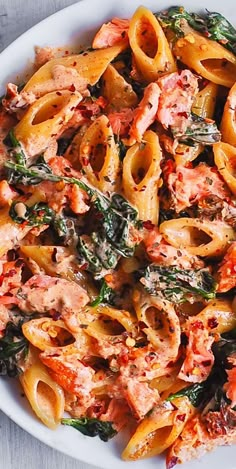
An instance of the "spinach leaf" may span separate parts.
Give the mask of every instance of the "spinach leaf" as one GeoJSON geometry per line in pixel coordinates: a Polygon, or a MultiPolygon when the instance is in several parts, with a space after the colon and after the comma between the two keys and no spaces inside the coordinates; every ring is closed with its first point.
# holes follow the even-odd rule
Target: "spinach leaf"
{"type": "Polygon", "coordinates": [[[50,224],[55,216],[55,212],[51,209],[44,203],[37,203],[30,207],[22,202],[16,201],[12,203],[10,209],[9,214],[14,221],[19,224],[26,222],[28,225],[36,226],[40,226],[44,224],[50,224]],[[22,214],[23,215],[19,215],[17,209],[20,205],[20,207],[22,214]],[[25,213],[23,213],[25,209],[25,213]]]}
{"type": "Polygon", "coordinates": [[[65,138],[61,138],[57,140],[57,144],[58,146],[57,151],[57,155],[60,156],[64,155],[64,154],[69,146],[71,142],[71,139],[65,138]]]}
{"type": "Polygon", "coordinates": [[[26,161],[26,157],[20,143],[15,136],[14,133],[13,129],[11,129],[6,137],[3,142],[5,145],[11,148],[11,155],[15,160],[18,164],[20,164],[25,165],[26,161]]]}
{"type": "Polygon", "coordinates": [[[188,13],[183,6],[174,6],[165,11],[155,14],[161,25],[165,28],[169,28],[174,32],[177,37],[183,37],[185,34],[185,25],[186,23],[195,30],[201,33],[208,38],[216,41],[236,55],[236,30],[228,20],[224,16],[219,13],[206,11],[206,13],[203,17],[194,13],[188,13]]]}
{"type": "Polygon", "coordinates": [[[23,336],[22,329],[22,325],[23,321],[19,321],[17,325],[13,322],[8,322],[4,335],[0,340],[0,375],[7,375],[10,377],[15,377],[21,373],[21,369],[18,364],[20,360],[24,359],[28,352],[28,343],[27,339],[23,336]]]}
{"type": "Polygon", "coordinates": [[[155,264],[151,264],[140,272],[140,281],[151,295],[158,296],[162,296],[172,302],[179,303],[187,301],[193,297],[199,296],[206,299],[210,299],[215,298],[216,290],[216,281],[206,269],[200,269],[196,270],[188,269],[182,270],[174,266],[162,266],[155,264]]]}
{"type": "Polygon", "coordinates": [[[179,129],[172,129],[173,136],[179,140],[179,142],[184,143],[188,145],[194,142],[201,143],[208,145],[212,145],[217,142],[221,141],[221,134],[216,125],[215,122],[208,119],[205,119],[193,113],[192,113],[188,121],[186,130],[184,132],[180,132],[179,129]]]}
{"type": "MultiPolygon", "coordinates": [[[[40,160],[36,164],[26,168],[24,164],[19,164],[8,161],[5,165],[10,171],[10,175],[9,182],[14,183],[20,183],[26,185],[36,184],[44,180],[55,182],[63,181],[69,184],[76,184],[87,193],[90,198],[91,204],[102,215],[102,228],[101,233],[102,239],[110,245],[110,249],[116,251],[116,253],[124,257],[129,257],[133,255],[135,247],[130,242],[130,230],[132,226],[135,226],[137,218],[137,212],[120,194],[114,194],[110,199],[102,194],[101,192],[83,180],[72,177],[54,175],[44,161],[40,160]]],[[[80,246],[80,251],[87,252],[87,258],[92,256],[85,247],[83,240],[80,246]]]]}
{"type": "Polygon", "coordinates": [[[115,293],[113,289],[107,285],[106,281],[103,278],[102,283],[102,284],[98,297],[92,302],[89,304],[93,307],[95,307],[101,304],[107,303],[108,304],[113,304],[113,300],[115,295],[115,293]]]}
{"type": "Polygon", "coordinates": [[[84,418],[65,418],[61,420],[61,424],[71,426],[83,434],[87,436],[93,437],[98,436],[101,440],[106,442],[117,434],[117,431],[113,427],[111,422],[107,422],[99,421],[98,419],[92,418],[82,417],[84,418]]]}
{"type": "Polygon", "coordinates": [[[181,37],[184,36],[183,21],[184,20],[195,30],[203,33],[207,33],[207,26],[204,18],[194,13],[188,13],[183,6],[177,7],[179,6],[174,6],[166,10],[159,13],[155,13],[155,15],[165,29],[167,27],[174,31],[177,37],[181,37]]]}
{"type": "Polygon", "coordinates": [[[166,400],[168,401],[172,401],[176,398],[183,397],[188,397],[191,403],[194,407],[199,407],[199,406],[202,402],[204,397],[206,385],[206,384],[205,380],[204,382],[194,384],[182,389],[179,391],[175,393],[170,395],[166,400]]]}

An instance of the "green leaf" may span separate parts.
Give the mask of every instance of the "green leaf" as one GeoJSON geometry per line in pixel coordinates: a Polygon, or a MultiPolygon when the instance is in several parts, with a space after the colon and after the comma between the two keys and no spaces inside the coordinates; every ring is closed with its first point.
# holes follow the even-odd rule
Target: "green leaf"
{"type": "Polygon", "coordinates": [[[195,30],[203,33],[207,33],[207,27],[206,22],[204,18],[194,13],[188,13],[183,6],[174,6],[166,10],[159,13],[155,13],[155,15],[165,29],[167,27],[174,31],[177,37],[181,37],[184,36],[184,27],[183,20],[189,24],[195,30]]]}
{"type": "Polygon", "coordinates": [[[113,289],[107,285],[106,281],[103,278],[102,283],[102,284],[98,297],[92,302],[89,304],[93,307],[96,307],[101,304],[112,304],[115,293],[113,289]]]}
{"type": "Polygon", "coordinates": [[[155,264],[150,264],[147,268],[140,272],[140,280],[144,287],[151,295],[158,296],[162,296],[172,302],[179,303],[187,301],[193,297],[201,297],[209,300],[215,298],[216,290],[216,281],[206,269],[197,269],[199,270],[188,269],[182,270],[177,267],[173,266],[166,267],[155,264]]]}
{"type": "Polygon", "coordinates": [[[17,163],[20,164],[25,165],[26,161],[26,157],[22,148],[21,144],[17,139],[15,136],[14,131],[15,130],[11,129],[8,134],[4,141],[4,143],[12,149],[11,152],[11,154],[17,163]]]}
{"type": "Polygon", "coordinates": [[[92,418],[82,417],[84,418],[65,418],[61,420],[61,424],[71,426],[83,434],[87,436],[93,437],[98,436],[101,440],[106,442],[117,434],[117,431],[113,427],[111,422],[107,422],[99,421],[98,419],[92,418]]]}
{"type": "Polygon", "coordinates": [[[23,321],[21,320],[16,324],[13,322],[8,322],[6,328],[4,335],[0,340],[0,375],[7,375],[10,377],[14,377],[21,373],[21,369],[18,364],[25,357],[28,352],[28,341],[24,336],[22,332],[22,327],[23,321]]]}
{"type": "Polygon", "coordinates": [[[179,391],[175,393],[170,395],[166,400],[168,401],[172,401],[177,398],[182,397],[188,397],[191,403],[194,407],[197,407],[202,403],[206,386],[206,382],[201,382],[203,383],[197,383],[182,389],[179,391]]]}
{"type": "Polygon", "coordinates": [[[183,143],[188,144],[192,142],[201,143],[207,145],[212,145],[217,142],[221,141],[221,134],[216,125],[214,121],[210,121],[199,116],[193,113],[192,113],[187,123],[187,128],[183,132],[178,129],[172,129],[173,136],[179,140],[179,142],[183,143]]]}
{"type": "Polygon", "coordinates": [[[10,208],[9,214],[16,223],[21,224],[27,222],[27,224],[34,226],[40,226],[44,224],[50,224],[55,216],[55,212],[51,209],[46,204],[42,203],[37,203],[30,207],[23,203],[24,202],[14,201],[10,208]],[[25,214],[21,216],[18,215],[17,208],[21,204],[21,210],[25,206],[25,214]]]}

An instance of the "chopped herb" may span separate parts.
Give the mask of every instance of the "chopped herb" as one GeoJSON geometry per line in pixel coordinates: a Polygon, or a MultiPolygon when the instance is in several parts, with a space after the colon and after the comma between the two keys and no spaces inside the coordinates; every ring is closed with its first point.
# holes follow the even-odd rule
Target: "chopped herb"
{"type": "Polygon", "coordinates": [[[106,442],[117,434],[117,431],[113,427],[111,422],[99,421],[98,419],[92,418],[82,417],[84,418],[65,418],[61,420],[61,424],[71,426],[83,434],[87,436],[93,437],[98,436],[101,440],[106,442]]]}

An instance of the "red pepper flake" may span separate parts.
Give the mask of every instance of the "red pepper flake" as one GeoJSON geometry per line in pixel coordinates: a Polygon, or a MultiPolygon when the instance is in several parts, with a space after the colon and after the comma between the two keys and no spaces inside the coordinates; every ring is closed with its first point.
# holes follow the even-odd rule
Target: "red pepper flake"
{"type": "Polygon", "coordinates": [[[55,93],[59,96],[62,96],[62,93],[58,91],[55,93]]]}
{"type": "Polygon", "coordinates": [[[181,117],[183,117],[187,119],[189,117],[187,112],[183,111],[184,112],[178,112],[178,114],[177,115],[181,117]]]}
{"type": "Polygon", "coordinates": [[[202,365],[205,367],[209,367],[211,364],[211,360],[206,360],[202,362],[202,365]]]}
{"type": "Polygon", "coordinates": [[[203,325],[202,321],[198,321],[200,320],[193,322],[192,326],[197,329],[203,330],[204,329],[204,325],[203,325]]]}
{"type": "Polygon", "coordinates": [[[73,66],[75,67],[77,64],[76,60],[75,62],[74,60],[73,66]]]}
{"type": "Polygon", "coordinates": [[[69,91],[74,92],[75,92],[76,89],[74,84],[72,84],[69,89],[69,91]]]}
{"type": "Polygon", "coordinates": [[[89,164],[89,159],[84,157],[80,158],[82,159],[82,165],[84,166],[88,166],[89,164]]]}
{"type": "Polygon", "coordinates": [[[151,221],[152,220],[147,220],[143,222],[143,227],[149,231],[152,231],[153,230],[155,226],[151,221]]]}
{"type": "Polygon", "coordinates": [[[53,320],[56,321],[60,319],[61,315],[61,313],[60,313],[54,309],[53,308],[50,312],[51,315],[53,320]]]}
{"type": "Polygon", "coordinates": [[[177,419],[183,422],[185,421],[186,414],[179,414],[181,415],[177,415],[177,419]]]}
{"type": "Polygon", "coordinates": [[[167,462],[167,469],[172,469],[178,462],[178,457],[174,456],[167,462]]]}
{"type": "Polygon", "coordinates": [[[82,270],[87,270],[89,264],[87,263],[85,263],[81,265],[80,268],[82,270]]]}
{"type": "Polygon", "coordinates": [[[217,327],[218,326],[218,322],[215,317],[211,317],[213,318],[209,318],[208,323],[208,327],[211,329],[213,329],[217,327]]]}

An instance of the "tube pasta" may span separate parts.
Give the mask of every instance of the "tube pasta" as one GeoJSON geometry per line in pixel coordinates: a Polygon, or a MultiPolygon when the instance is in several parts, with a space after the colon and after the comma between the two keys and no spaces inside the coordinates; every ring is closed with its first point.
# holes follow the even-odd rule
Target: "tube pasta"
{"type": "Polygon", "coordinates": [[[138,102],[137,96],[132,87],[120,74],[113,65],[108,65],[108,66],[102,77],[102,93],[107,100],[108,100],[109,106],[118,110],[122,108],[126,108],[135,107],[138,102]]]}
{"type": "Polygon", "coordinates": [[[183,330],[189,327],[189,322],[201,321],[206,329],[207,329],[212,333],[221,334],[230,331],[236,327],[236,318],[234,310],[233,311],[232,301],[227,299],[216,299],[209,302],[205,308],[198,314],[194,316],[191,316],[183,326],[183,330]]]}
{"type": "Polygon", "coordinates": [[[209,82],[202,90],[198,92],[193,104],[192,108],[192,112],[203,118],[208,118],[212,119],[214,114],[216,99],[219,87],[216,83],[209,82]]]}
{"type": "Polygon", "coordinates": [[[144,7],[139,7],[131,18],[129,30],[128,34],[131,48],[133,52],[135,63],[145,79],[149,82],[155,81],[163,74],[173,72],[177,70],[175,61],[164,33],[158,21],[150,10],[144,7]]]}
{"type": "Polygon", "coordinates": [[[216,84],[230,88],[235,83],[236,63],[236,58],[234,54],[230,52],[218,43],[207,38],[188,27],[187,33],[184,38],[178,39],[174,46],[173,51],[175,56],[191,69],[195,70],[201,76],[216,84]]]}
{"type": "Polygon", "coordinates": [[[180,342],[180,325],[178,317],[171,303],[167,301],[160,300],[159,298],[149,295],[141,289],[140,290],[136,289],[133,296],[133,301],[138,320],[146,324],[146,326],[143,330],[147,336],[148,339],[153,346],[160,354],[160,363],[166,365],[166,363],[176,360],[178,353],[180,342]]]}
{"type": "MultiPolygon", "coordinates": [[[[96,308],[86,308],[85,313],[85,317],[87,313],[87,321],[86,334],[90,335],[98,340],[105,340],[108,344],[109,341],[114,342],[114,336],[120,336],[124,329],[130,334],[135,333],[135,329],[134,320],[128,311],[120,310],[111,307],[105,306],[100,306],[96,308]],[[116,327],[117,322],[121,326],[116,327]]],[[[81,321],[86,322],[86,318],[81,321]]]]}
{"type": "Polygon", "coordinates": [[[236,148],[228,143],[219,142],[219,143],[214,144],[213,149],[214,153],[214,157],[215,163],[220,173],[229,187],[233,194],[236,195],[236,179],[235,175],[236,161],[236,148]]]}
{"type": "Polygon", "coordinates": [[[130,148],[127,152],[123,162],[123,181],[124,195],[138,210],[140,219],[145,220],[150,220],[156,225],[158,221],[159,209],[158,188],[160,184],[160,173],[161,175],[160,163],[162,155],[158,137],[153,131],[146,131],[143,138],[144,143],[140,145],[137,143],[130,148]]]}
{"type": "Polygon", "coordinates": [[[61,320],[54,321],[52,318],[44,318],[34,319],[23,324],[22,328],[24,335],[30,343],[42,351],[54,348],[61,348],[70,347],[69,343],[75,342],[75,339],[63,321],[61,320]]]}
{"type": "Polygon", "coordinates": [[[223,222],[213,222],[206,220],[187,218],[180,218],[171,220],[165,221],[160,225],[160,232],[165,240],[171,245],[179,249],[183,248],[193,255],[204,257],[209,256],[218,256],[223,254],[228,245],[234,238],[234,231],[230,226],[223,222]]]}
{"type": "Polygon", "coordinates": [[[86,289],[92,301],[97,295],[97,290],[92,284],[87,273],[79,268],[76,262],[76,253],[70,248],[59,246],[25,245],[20,246],[20,251],[30,268],[34,270],[34,265],[32,265],[32,261],[37,263],[35,274],[37,274],[38,270],[37,266],[47,274],[53,276],[57,276],[78,283],[81,287],[86,289]],[[56,251],[56,260],[52,263],[52,258],[55,254],[56,251]]]}
{"type": "Polygon", "coordinates": [[[230,90],[225,104],[220,128],[222,136],[222,141],[234,146],[236,146],[236,126],[235,117],[236,108],[235,110],[236,102],[236,83],[235,83],[230,90]]]}
{"type": "Polygon", "coordinates": [[[57,136],[63,127],[71,118],[77,105],[78,105],[82,98],[81,94],[77,92],[63,91],[59,93],[55,92],[49,93],[39,99],[32,104],[24,116],[15,128],[15,135],[24,147],[29,157],[32,157],[41,153],[47,148],[53,136],[57,136]]]}
{"type": "Polygon", "coordinates": [[[122,458],[125,460],[134,460],[148,457],[152,457],[161,453],[167,449],[176,439],[182,431],[188,419],[192,416],[194,412],[193,408],[187,397],[183,398],[177,398],[173,401],[174,407],[169,402],[164,402],[155,408],[152,412],[150,416],[145,417],[136,430],[122,454],[122,458]],[[181,415],[181,418],[177,418],[181,415]]]}
{"type": "Polygon", "coordinates": [[[51,429],[55,429],[60,423],[64,410],[65,404],[64,393],[62,389],[50,376],[45,366],[38,361],[25,371],[20,377],[21,384],[32,408],[37,416],[45,425],[51,429]]]}
{"type": "Polygon", "coordinates": [[[52,91],[70,89],[73,83],[75,90],[83,92],[87,87],[87,85],[95,85],[102,75],[111,61],[124,49],[124,44],[118,44],[120,45],[98,50],[85,52],[81,54],[64,57],[51,60],[41,67],[30,79],[24,87],[23,91],[34,94],[38,98],[52,91]]]}
{"type": "Polygon", "coordinates": [[[118,148],[115,142],[113,133],[107,117],[104,115],[97,118],[90,126],[83,136],[80,146],[80,161],[82,168],[88,179],[93,185],[105,193],[110,192],[114,192],[119,184],[119,174],[120,164],[118,148]]]}

